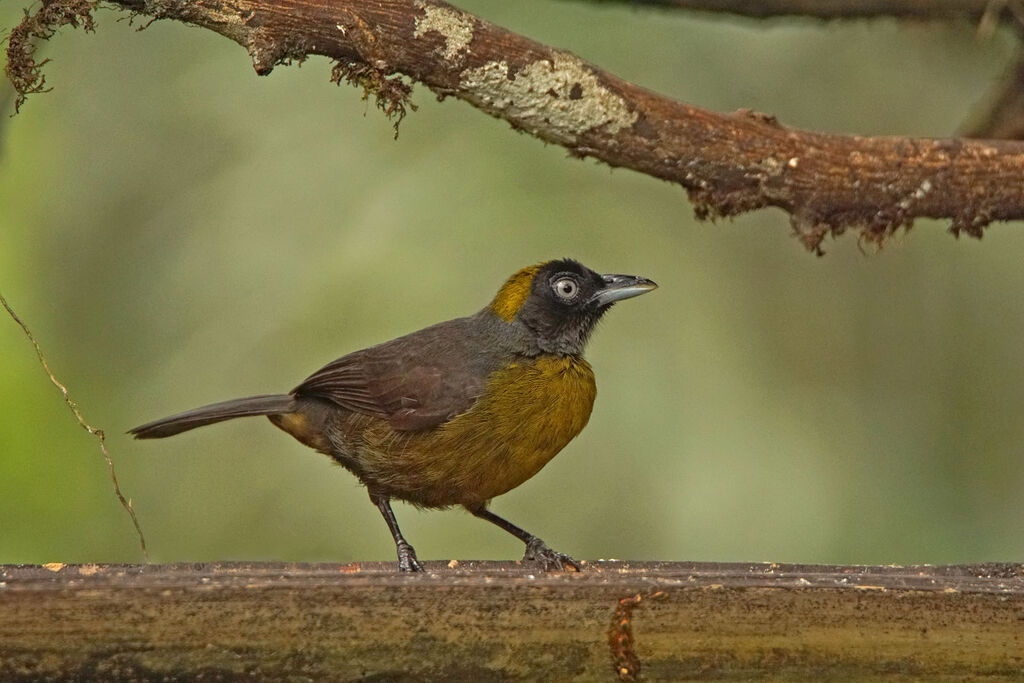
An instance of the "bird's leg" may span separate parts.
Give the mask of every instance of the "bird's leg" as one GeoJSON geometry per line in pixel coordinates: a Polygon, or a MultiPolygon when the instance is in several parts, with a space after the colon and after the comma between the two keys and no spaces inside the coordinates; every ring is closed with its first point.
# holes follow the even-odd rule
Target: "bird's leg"
{"type": "Polygon", "coordinates": [[[555,551],[545,544],[541,539],[488,510],[483,506],[475,508],[467,506],[467,510],[477,517],[492,523],[523,541],[527,547],[523,560],[539,562],[545,571],[562,570],[569,567],[577,571],[581,569],[579,563],[568,555],[555,551]]]}
{"type": "Polygon", "coordinates": [[[415,550],[403,537],[390,504],[390,497],[381,496],[370,493],[370,499],[379,509],[393,537],[395,543],[400,571],[407,572],[422,572],[423,568],[416,556],[415,550]]]}

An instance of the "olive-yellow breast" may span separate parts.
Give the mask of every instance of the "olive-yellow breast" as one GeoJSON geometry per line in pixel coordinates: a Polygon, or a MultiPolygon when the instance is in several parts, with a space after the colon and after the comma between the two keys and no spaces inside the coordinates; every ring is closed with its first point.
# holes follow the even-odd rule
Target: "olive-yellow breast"
{"type": "Polygon", "coordinates": [[[614,302],[654,290],[654,282],[635,276],[599,274],[567,258],[525,268],[511,276],[488,306],[472,316],[447,321],[338,359],[321,368],[288,394],[255,396],[209,405],[131,429],[136,438],[159,438],[235,417],[263,415],[304,444],[332,457],[358,477],[381,512],[395,540],[400,569],[413,572],[422,568],[411,545],[403,538],[389,503],[392,497],[425,507],[458,505],[514,534],[526,544],[526,560],[538,560],[545,569],[580,568],[573,559],[548,547],[540,539],[487,510],[487,502],[531,478],[587,425],[597,392],[592,368],[581,356],[595,324],[614,302]]]}

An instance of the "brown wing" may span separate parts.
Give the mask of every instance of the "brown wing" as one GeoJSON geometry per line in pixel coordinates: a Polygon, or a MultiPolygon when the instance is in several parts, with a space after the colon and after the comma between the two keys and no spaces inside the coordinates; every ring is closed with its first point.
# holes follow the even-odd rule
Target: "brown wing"
{"type": "Polygon", "coordinates": [[[468,410],[484,390],[487,377],[498,365],[498,357],[474,317],[448,321],[392,341],[347,355],[324,366],[292,391],[295,396],[322,398],[350,411],[384,418],[397,431],[417,431],[435,427],[468,410]]]}

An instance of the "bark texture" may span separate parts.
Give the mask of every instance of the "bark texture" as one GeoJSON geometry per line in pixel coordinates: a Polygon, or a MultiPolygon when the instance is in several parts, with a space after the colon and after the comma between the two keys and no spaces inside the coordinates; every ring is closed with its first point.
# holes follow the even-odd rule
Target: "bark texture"
{"type": "MultiPolygon", "coordinates": [[[[749,111],[720,115],[651,92],[613,76],[567,52],[543,45],[435,0],[114,0],[109,3],[152,18],[178,20],[216,31],[247,48],[257,73],[266,74],[279,64],[321,54],[337,61],[333,78],[361,84],[389,114],[402,116],[408,103],[409,88],[401,76],[424,83],[440,96],[455,96],[531,135],[565,147],[575,156],[593,158],[683,185],[701,218],[726,217],[771,205],[789,213],[794,230],[808,248],[819,252],[823,238],[856,228],[865,241],[878,243],[919,217],[950,219],[953,232],[979,237],[991,221],[1024,218],[1024,144],[1006,141],[839,136],[803,131],[784,126],[772,116],[749,111]]],[[[9,72],[32,74],[31,53],[12,35],[9,72]]],[[[73,20],[83,23],[82,0],[54,0],[41,9],[52,13],[54,4],[76,2],[73,20]]]]}

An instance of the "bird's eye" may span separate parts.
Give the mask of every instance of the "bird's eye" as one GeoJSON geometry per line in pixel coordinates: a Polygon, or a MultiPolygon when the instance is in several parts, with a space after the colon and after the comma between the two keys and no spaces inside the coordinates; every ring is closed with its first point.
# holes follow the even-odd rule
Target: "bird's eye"
{"type": "Polygon", "coordinates": [[[565,301],[569,301],[573,299],[577,296],[579,290],[579,286],[575,279],[567,277],[563,277],[556,281],[553,286],[554,290],[558,297],[565,301]]]}

